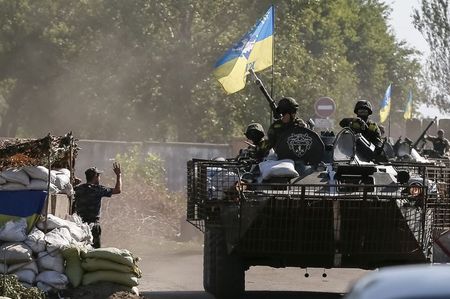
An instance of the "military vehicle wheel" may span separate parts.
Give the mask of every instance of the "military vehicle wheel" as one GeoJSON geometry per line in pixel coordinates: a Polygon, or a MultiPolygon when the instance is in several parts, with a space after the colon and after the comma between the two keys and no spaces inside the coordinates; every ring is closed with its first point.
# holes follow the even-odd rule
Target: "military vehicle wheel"
{"type": "Polygon", "coordinates": [[[220,229],[216,228],[206,228],[205,232],[204,247],[204,258],[203,279],[204,289],[219,299],[232,298],[238,298],[244,293],[245,287],[245,270],[240,258],[234,254],[228,254],[227,249],[224,232],[220,229]]]}

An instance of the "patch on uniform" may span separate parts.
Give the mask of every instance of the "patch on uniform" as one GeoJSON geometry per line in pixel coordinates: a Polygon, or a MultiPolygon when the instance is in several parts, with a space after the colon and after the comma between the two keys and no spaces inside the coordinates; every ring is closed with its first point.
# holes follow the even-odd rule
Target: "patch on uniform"
{"type": "Polygon", "coordinates": [[[288,137],[287,142],[288,145],[290,150],[294,153],[295,153],[298,158],[300,158],[308,151],[309,151],[313,142],[312,138],[307,134],[303,134],[299,133],[301,134],[292,134],[288,137]]]}

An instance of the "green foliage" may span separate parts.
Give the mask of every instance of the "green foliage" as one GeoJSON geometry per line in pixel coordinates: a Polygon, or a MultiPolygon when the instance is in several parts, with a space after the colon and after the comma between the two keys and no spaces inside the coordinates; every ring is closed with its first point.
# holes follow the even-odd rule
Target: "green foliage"
{"type": "Polygon", "coordinates": [[[156,188],[165,188],[165,183],[166,171],[164,167],[164,163],[159,156],[151,153],[143,154],[141,147],[135,146],[127,152],[116,155],[116,161],[119,162],[124,173],[124,180],[129,181],[140,182],[142,181],[147,184],[156,188]]]}
{"type": "Polygon", "coordinates": [[[13,299],[19,299],[23,298],[32,299],[45,299],[46,297],[42,291],[36,287],[28,288],[22,285],[18,280],[17,276],[13,275],[0,275],[0,296],[4,296],[13,299]]]}
{"type": "Polygon", "coordinates": [[[448,0],[422,0],[420,9],[414,11],[414,25],[422,34],[427,42],[431,51],[430,56],[427,62],[426,77],[426,85],[425,83],[426,92],[431,101],[444,111],[450,112],[450,107],[448,103],[450,95],[450,53],[449,49],[450,43],[450,13],[448,0]]]}
{"type": "MultiPolygon", "coordinates": [[[[316,98],[326,95],[335,99],[338,107],[336,119],[351,114],[351,103],[361,97],[371,99],[375,106],[380,102],[387,84],[393,83],[393,98],[405,98],[410,87],[416,90],[420,68],[418,63],[411,58],[414,51],[397,42],[386,24],[390,9],[380,0],[337,0],[315,1],[293,0],[282,1],[256,0],[169,0],[165,1],[143,0],[73,0],[0,0],[0,81],[9,80],[15,81],[14,88],[5,96],[6,104],[0,106],[0,112],[5,114],[0,129],[0,136],[15,136],[18,131],[39,135],[48,133],[63,134],[71,130],[79,138],[205,142],[226,142],[233,136],[242,136],[243,129],[249,122],[256,121],[269,125],[269,113],[267,104],[254,84],[249,83],[243,91],[227,96],[211,74],[216,60],[254,24],[273,1],[276,6],[274,83],[273,93],[277,99],[283,95],[296,97],[301,104],[301,117],[307,119],[313,115],[313,103],[316,98]]],[[[273,80],[269,70],[260,74],[267,86],[273,80]]],[[[403,101],[393,101],[394,109],[403,108],[403,101]]]]}

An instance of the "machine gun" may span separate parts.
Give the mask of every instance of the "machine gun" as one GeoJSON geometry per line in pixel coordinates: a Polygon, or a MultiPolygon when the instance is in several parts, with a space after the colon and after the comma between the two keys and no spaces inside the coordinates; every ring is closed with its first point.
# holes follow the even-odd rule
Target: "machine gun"
{"type": "Polygon", "coordinates": [[[273,114],[273,117],[276,119],[282,118],[281,117],[277,111],[277,107],[275,102],[270,95],[265,87],[263,83],[256,74],[253,69],[250,69],[249,71],[253,76],[255,79],[257,85],[261,91],[268,102],[273,114]]]}
{"type": "Polygon", "coordinates": [[[436,116],[428,125],[418,138],[411,147],[417,150],[417,147],[420,141],[423,140],[426,133],[432,125],[436,122],[437,118],[436,116]]]}

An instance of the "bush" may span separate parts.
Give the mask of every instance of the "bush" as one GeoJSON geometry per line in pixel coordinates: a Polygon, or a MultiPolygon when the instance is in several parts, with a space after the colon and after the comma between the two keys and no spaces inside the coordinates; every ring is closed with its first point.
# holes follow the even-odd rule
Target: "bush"
{"type": "Polygon", "coordinates": [[[118,154],[116,157],[116,161],[120,163],[123,171],[125,174],[124,179],[127,183],[131,181],[145,183],[158,189],[165,188],[166,171],[164,167],[164,162],[158,155],[150,153],[144,154],[140,146],[136,146],[124,154],[118,154]]]}

